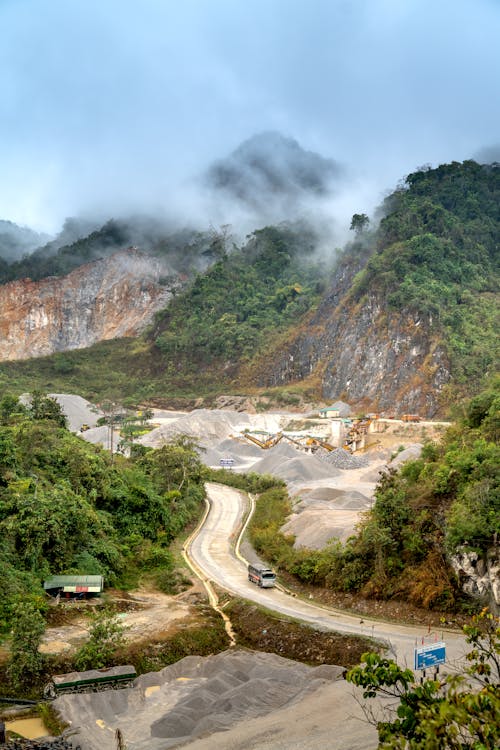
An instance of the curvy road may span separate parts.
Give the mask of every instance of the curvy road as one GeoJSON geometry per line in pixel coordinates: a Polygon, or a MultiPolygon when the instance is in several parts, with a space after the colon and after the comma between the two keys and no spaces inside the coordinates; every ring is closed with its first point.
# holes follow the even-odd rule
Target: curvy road
{"type": "Polygon", "coordinates": [[[215,583],[232,594],[254,602],[276,612],[304,622],[319,630],[340,632],[361,635],[383,641],[388,645],[389,655],[403,665],[413,668],[414,646],[430,645],[434,642],[444,640],[446,644],[446,671],[451,671],[464,656],[466,645],[461,632],[444,629],[429,633],[426,625],[421,628],[397,624],[350,615],[338,610],[295,597],[280,588],[262,589],[248,581],[245,561],[237,551],[237,542],[244,518],[248,511],[248,496],[244,493],[223,485],[207,484],[209,511],[201,525],[187,543],[185,551],[200,576],[215,583]]]}

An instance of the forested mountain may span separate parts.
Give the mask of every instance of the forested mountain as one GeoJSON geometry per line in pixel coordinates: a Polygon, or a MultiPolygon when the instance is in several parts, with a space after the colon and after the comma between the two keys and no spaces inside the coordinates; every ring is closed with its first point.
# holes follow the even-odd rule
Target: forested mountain
{"type": "Polygon", "coordinates": [[[165,257],[180,272],[186,273],[194,267],[201,269],[206,267],[211,258],[211,248],[216,233],[209,231],[202,232],[193,229],[173,230],[164,223],[150,217],[137,216],[126,220],[110,220],[101,227],[89,232],[90,223],[79,220],[67,220],[60,234],[53,240],[35,249],[31,253],[25,252],[23,256],[13,261],[0,253],[0,283],[5,283],[16,279],[29,278],[35,281],[51,276],[63,276],[84,264],[101,259],[128,248],[138,247],[144,252],[160,257],[165,257]]]}
{"type": "MultiPolygon", "coordinates": [[[[314,229],[302,223],[274,225],[254,232],[241,247],[236,247],[225,228],[221,232],[181,234],[155,240],[154,253],[177,256],[184,268],[206,267],[184,286],[141,339],[98,346],[85,352],[62,353],[34,364],[3,363],[0,375],[28,388],[34,382],[48,390],[77,390],[92,398],[104,392],[136,399],[203,396],[223,390],[235,392],[290,388],[323,399],[342,397],[361,409],[410,411],[429,416],[444,412],[455,399],[477,392],[481,380],[498,366],[498,255],[500,231],[500,167],[468,161],[415,171],[385,200],[372,224],[364,214],[355,214],[352,224],[354,238],[341,253],[326,249],[321,237],[324,262],[319,264],[316,250],[321,241],[314,229]]],[[[100,239],[120,243],[120,229],[111,222],[100,239]]],[[[54,258],[60,264],[72,255],[63,247],[54,258]]],[[[85,255],[92,255],[93,234],[85,242],[85,255]]]]}

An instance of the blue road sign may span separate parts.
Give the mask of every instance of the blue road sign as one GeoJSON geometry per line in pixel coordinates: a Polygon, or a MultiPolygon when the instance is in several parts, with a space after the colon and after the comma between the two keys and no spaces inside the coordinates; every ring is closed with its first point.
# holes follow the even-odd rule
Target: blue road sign
{"type": "Polygon", "coordinates": [[[232,458],[224,458],[220,459],[220,465],[223,467],[230,467],[234,465],[234,459],[232,458]]]}
{"type": "Polygon", "coordinates": [[[426,646],[414,648],[414,669],[424,669],[442,664],[444,664],[446,660],[446,646],[444,642],[439,642],[426,646]]]}

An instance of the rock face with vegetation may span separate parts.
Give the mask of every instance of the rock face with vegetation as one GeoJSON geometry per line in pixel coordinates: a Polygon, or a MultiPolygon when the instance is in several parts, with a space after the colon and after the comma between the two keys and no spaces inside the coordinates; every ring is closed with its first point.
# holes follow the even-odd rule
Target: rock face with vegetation
{"type": "Polygon", "coordinates": [[[438,411],[444,387],[453,380],[455,388],[468,391],[498,365],[498,238],[500,234],[500,167],[463,162],[417,172],[408,176],[404,185],[387,198],[382,208],[383,217],[377,230],[370,233],[365,223],[357,225],[357,238],[344,253],[331,290],[324,298],[315,313],[300,327],[292,341],[278,356],[276,366],[261,379],[262,384],[281,384],[311,377],[320,382],[323,395],[328,399],[342,395],[350,402],[390,411],[397,403],[403,410],[431,416],[438,411]]]}
{"type": "Polygon", "coordinates": [[[171,288],[161,283],[161,277],[167,275],[167,269],[159,260],[130,249],[79,267],[66,276],[45,278],[39,281],[24,279],[13,281],[0,287],[0,360],[26,359],[78,348],[85,348],[99,341],[138,334],[151,320],[156,312],[167,304],[171,288]]]}

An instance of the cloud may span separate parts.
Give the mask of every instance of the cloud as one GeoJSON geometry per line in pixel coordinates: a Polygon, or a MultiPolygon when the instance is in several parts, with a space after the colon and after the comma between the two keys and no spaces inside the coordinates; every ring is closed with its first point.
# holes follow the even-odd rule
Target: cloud
{"type": "Polygon", "coordinates": [[[359,203],[352,210],[369,211],[400,178],[420,164],[467,159],[485,144],[497,142],[500,101],[496,93],[500,65],[497,48],[500,5],[492,0],[357,0],[253,0],[251,4],[224,0],[185,0],[181,3],[126,0],[50,0],[1,0],[0,21],[3,34],[0,57],[0,217],[54,232],[68,215],[108,216],[138,211],[188,218],[214,210],[196,188],[196,179],[213,161],[230,153],[254,133],[277,130],[297,140],[303,148],[348,166],[352,186],[359,184],[359,203]]]}

